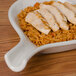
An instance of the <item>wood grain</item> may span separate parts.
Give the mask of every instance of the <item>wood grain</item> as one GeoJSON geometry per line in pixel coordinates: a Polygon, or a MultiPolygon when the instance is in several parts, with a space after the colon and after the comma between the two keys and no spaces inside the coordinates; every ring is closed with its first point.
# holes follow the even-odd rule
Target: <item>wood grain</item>
{"type": "Polygon", "coordinates": [[[38,54],[31,58],[27,65],[27,66],[22,72],[16,73],[12,72],[7,66],[4,60],[4,54],[9,50],[15,46],[19,41],[20,40],[17,34],[10,24],[8,18],[8,10],[10,6],[14,1],[15,3],[15,0],[0,0],[0,76],[76,76],[76,50],[73,50],[66,52],[54,54],[50,54],[46,55],[38,54]]]}

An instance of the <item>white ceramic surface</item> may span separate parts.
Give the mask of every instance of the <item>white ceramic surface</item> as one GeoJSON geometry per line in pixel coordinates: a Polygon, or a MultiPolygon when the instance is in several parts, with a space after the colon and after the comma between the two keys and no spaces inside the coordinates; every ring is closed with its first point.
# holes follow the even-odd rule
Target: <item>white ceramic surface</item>
{"type": "MultiPolygon", "coordinates": [[[[19,72],[23,70],[25,67],[30,58],[37,53],[41,51],[46,54],[49,53],[55,53],[69,50],[74,49],[76,49],[76,40],[61,42],[49,44],[42,46],[38,47],[33,44],[22,31],[19,26],[18,19],[17,20],[17,15],[20,11],[28,6],[32,6],[37,2],[43,2],[47,0],[19,0],[15,2],[10,8],[8,14],[9,19],[11,24],[18,34],[20,38],[20,41],[15,47],[5,54],[5,59],[6,63],[11,70],[15,72],[19,72]],[[43,50],[45,51],[42,51],[43,50]]],[[[62,2],[66,1],[70,1],[71,3],[76,4],[76,0],[59,0],[57,1],[62,1],[62,2]]],[[[51,1],[49,0],[48,0],[46,1],[51,1]]]]}

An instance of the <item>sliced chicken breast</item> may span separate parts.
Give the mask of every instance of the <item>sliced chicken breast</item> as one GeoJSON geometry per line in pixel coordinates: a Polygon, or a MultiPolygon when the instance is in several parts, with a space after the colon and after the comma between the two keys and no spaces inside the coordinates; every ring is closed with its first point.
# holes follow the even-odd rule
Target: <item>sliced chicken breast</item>
{"type": "Polygon", "coordinates": [[[58,8],[61,12],[62,13],[67,17],[68,21],[74,24],[76,24],[76,14],[71,10],[67,8],[67,7],[60,3],[56,2],[55,2],[51,5],[53,5],[58,8]]]}
{"type": "Polygon", "coordinates": [[[74,12],[76,13],[76,7],[73,5],[67,2],[65,2],[64,5],[74,12]]]}
{"type": "Polygon", "coordinates": [[[28,13],[25,19],[25,21],[31,24],[32,24],[33,28],[34,27],[41,32],[45,34],[48,34],[49,33],[51,29],[49,28],[47,28],[49,27],[45,25],[39,18],[35,13],[31,12],[29,13],[28,13]]]}
{"type": "Polygon", "coordinates": [[[49,10],[44,9],[41,9],[37,10],[46,20],[48,22],[49,26],[53,31],[57,31],[59,28],[57,23],[53,15],[49,12],[47,11],[49,10]]]}
{"type": "Polygon", "coordinates": [[[53,14],[59,25],[62,29],[67,30],[70,28],[68,27],[66,21],[64,21],[64,17],[60,14],[59,10],[55,7],[50,5],[41,4],[40,7],[41,8],[46,9],[53,14]]]}
{"type": "Polygon", "coordinates": [[[49,25],[45,19],[43,17],[38,11],[39,10],[34,11],[34,13],[40,18],[43,23],[49,27],[49,25]]]}

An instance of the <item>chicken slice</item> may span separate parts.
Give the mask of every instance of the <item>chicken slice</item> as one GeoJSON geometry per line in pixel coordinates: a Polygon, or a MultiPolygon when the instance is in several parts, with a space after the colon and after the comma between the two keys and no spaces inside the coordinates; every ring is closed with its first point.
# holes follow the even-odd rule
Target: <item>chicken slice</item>
{"type": "Polygon", "coordinates": [[[73,5],[67,2],[65,2],[64,5],[74,12],[76,13],[76,7],[73,5]]]}
{"type": "Polygon", "coordinates": [[[49,12],[47,11],[49,10],[44,9],[41,9],[37,10],[46,20],[48,22],[49,26],[53,31],[57,31],[59,29],[58,24],[57,24],[55,19],[53,15],[49,12]]]}
{"type": "Polygon", "coordinates": [[[49,12],[53,14],[60,27],[65,30],[68,30],[69,28],[67,25],[66,21],[64,21],[64,18],[60,13],[56,7],[49,5],[41,4],[40,7],[41,8],[47,9],[49,12]]]}
{"type": "Polygon", "coordinates": [[[45,19],[43,17],[38,11],[39,10],[35,10],[34,12],[41,20],[45,25],[49,26],[49,25],[45,19]]]}
{"type": "Polygon", "coordinates": [[[29,13],[28,13],[25,19],[25,21],[31,24],[32,24],[33,28],[34,27],[41,32],[47,34],[49,33],[51,29],[49,28],[47,28],[49,27],[45,25],[38,17],[35,13],[31,12],[29,13]]]}
{"type": "Polygon", "coordinates": [[[53,2],[55,3],[51,4],[58,8],[61,12],[62,13],[67,17],[68,21],[74,24],[76,24],[76,14],[72,11],[62,4],[57,2],[53,2]]]}

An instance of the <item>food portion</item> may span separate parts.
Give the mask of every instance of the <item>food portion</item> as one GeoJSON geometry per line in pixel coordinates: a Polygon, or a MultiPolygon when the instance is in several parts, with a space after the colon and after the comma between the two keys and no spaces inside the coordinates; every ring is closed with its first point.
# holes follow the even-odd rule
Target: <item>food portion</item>
{"type": "Polygon", "coordinates": [[[41,4],[40,7],[41,8],[47,9],[49,12],[53,14],[60,27],[61,28],[65,30],[68,30],[69,28],[67,25],[67,24],[64,19],[64,18],[61,14],[59,10],[55,7],[51,5],[49,5],[41,4]]]}
{"type": "Polygon", "coordinates": [[[76,40],[76,15],[75,17],[76,13],[75,11],[76,7],[75,6],[67,2],[64,3],[52,1],[48,1],[50,2],[38,3],[37,3],[32,7],[33,6],[28,7],[23,10],[18,14],[18,18],[19,20],[20,26],[23,31],[28,37],[35,45],[39,46],[51,43],[66,41],[72,40],[76,40]]]}
{"type": "Polygon", "coordinates": [[[49,30],[48,26],[45,25],[40,19],[34,12],[30,12],[32,13],[28,13],[25,19],[25,21],[31,24],[33,25],[31,26],[33,26],[41,32],[47,34],[50,32],[50,28],[49,30]]]}
{"type": "Polygon", "coordinates": [[[69,22],[70,22],[76,25],[76,15],[73,11],[69,9],[61,3],[55,2],[51,5],[53,5],[59,9],[61,13],[65,15],[69,22]]]}
{"type": "Polygon", "coordinates": [[[41,9],[39,9],[38,12],[45,18],[48,23],[49,27],[54,31],[60,30],[59,29],[58,25],[53,15],[47,10],[43,8],[41,9]]]}

